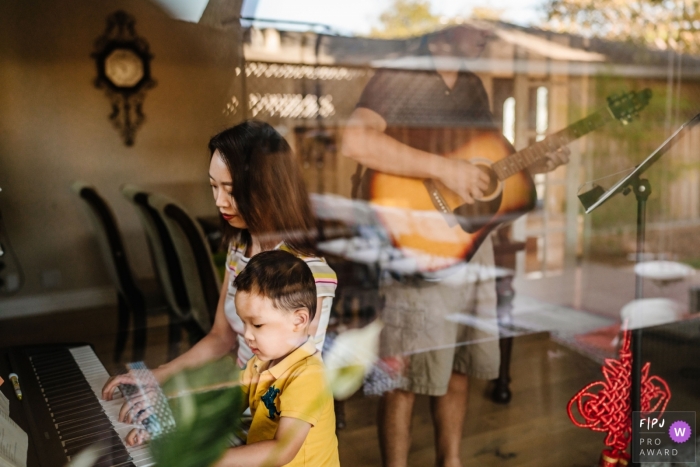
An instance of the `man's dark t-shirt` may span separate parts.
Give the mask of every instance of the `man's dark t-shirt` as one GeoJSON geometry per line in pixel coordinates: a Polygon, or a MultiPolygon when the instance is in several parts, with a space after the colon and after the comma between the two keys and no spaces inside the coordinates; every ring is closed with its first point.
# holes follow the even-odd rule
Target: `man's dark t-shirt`
{"type": "Polygon", "coordinates": [[[382,69],[377,71],[365,88],[357,105],[371,110],[382,116],[387,123],[386,134],[401,142],[417,149],[437,154],[445,154],[455,150],[467,142],[477,132],[497,129],[490,111],[488,97],[481,81],[475,74],[467,71],[459,72],[454,88],[449,89],[440,75],[434,71],[423,71],[382,69]]]}

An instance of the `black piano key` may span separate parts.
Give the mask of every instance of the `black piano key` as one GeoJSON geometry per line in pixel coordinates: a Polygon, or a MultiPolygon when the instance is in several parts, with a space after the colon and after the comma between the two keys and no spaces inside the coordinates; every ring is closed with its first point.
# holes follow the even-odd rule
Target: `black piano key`
{"type": "Polygon", "coordinates": [[[131,463],[132,459],[131,457],[123,445],[115,445],[110,447],[108,451],[102,456],[98,460],[94,465],[94,467],[116,467],[122,465],[131,463]]]}
{"type": "Polygon", "coordinates": [[[36,354],[29,357],[32,366],[45,367],[62,364],[69,363],[74,363],[75,361],[70,352],[66,351],[67,352],[61,352],[54,355],[42,355],[36,354]]]}
{"type": "Polygon", "coordinates": [[[54,423],[60,423],[65,421],[78,420],[84,420],[90,417],[93,412],[89,411],[72,412],[60,414],[59,416],[54,416],[54,414],[50,414],[53,418],[54,423]]]}
{"type": "Polygon", "coordinates": [[[82,372],[79,368],[75,368],[68,371],[62,371],[52,375],[36,374],[36,377],[41,387],[61,387],[78,383],[84,383],[84,376],[82,372]]]}
{"type": "Polygon", "coordinates": [[[72,398],[65,398],[61,400],[57,401],[53,401],[50,399],[47,401],[47,405],[51,411],[59,411],[68,408],[78,408],[89,405],[96,404],[100,405],[99,401],[93,398],[81,397],[76,397],[72,398]]]}
{"type": "Polygon", "coordinates": [[[74,383],[62,385],[61,386],[55,385],[48,386],[44,385],[40,386],[42,392],[49,398],[53,399],[53,401],[73,399],[80,394],[87,398],[98,400],[93,390],[90,385],[84,382],[74,382],[74,383]]]}
{"type": "Polygon", "coordinates": [[[114,431],[111,426],[93,430],[89,432],[77,434],[71,437],[67,438],[61,438],[61,442],[64,447],[73,445],[80,442],[97,437],[109,437],[114,431]]]}
{"type": "MultiPolygon", "coordinates": [[[[85,392],[91,394],[95,397],[94,391],[90,385],[85,382],[75,379],[74,381],[64,384],[42,384],[39,381],[39,386],[42,392],[53,397],[59,397],[70,396],[74,393],[81,392],[85,392]]],[[[80,376],[76,376],[72,378],[77,378],[80,376]]]]}
{"type": "Polygon", "coordinates": [[[92,417],[88,415],[81,418],[76,418],[72,420],[72,424],[68,425],[62,424],[61,425],[55,424],[58,426],[56,430],[59,434],[82,426],[95,426],[101,423],[106,420],[109,421],[108,417],[92,417]]]}
{"type": "Polygon", "coordinates": [[[56,418],[62,418],[73,413],[79,413],[87,411],[85,410],[90,410],[102,412],[102,407],[99,401],[91,401],[85,400],[70,406],[59,406],[54,410],[53,408],[49,408],[49,412],[56,418]]]}
{"type": "Polygon", "coordinates": [[[59,408],[59,407],[74,404],[100,402],[97,398],[91,396],[90,391],[81,391],[73,393],[60,395],[45,395],[44,398],[48,407],[52,407],[59,408]]]}
{"type": "Polygon", "coordinates": [[[106,418],[106,414],[102,412],[98,413],[94,413],[82,419],[68,420],[63,421],[55,424],[56,430],[68,429],[75,426],[78,426],[84,423],[91,423],[91,421],[97,421],[106,418]]]}
{"type": "Polygon", "coordinates": [[[75,366],[71,366],[71,367],[55,371],[56,372],[39,372],[35,371],[35,375],[42,384],[57,384],[76,381],[84,378],[83,374],[79,367],[75,366]]]}
{"type": "Polygon", "coordinates": [[[96,453],[101,457],[107,455],[111,452],[120,452],[120,450],[126,451],[128,452],[125,445],[120,439],[119,443],[112,444],[102,443],[97,446],[96,453]]]}
{"type": "Polygon", "coordinates": [[[62,441],[66,441],[86,434],[99,432],[105,429],[112,428],[112,425],[108,418],[100,421],[84,424],[66,429],[58,430],[62,441]]]}
{"type": "Polygon", "coordinates": [[[62,364],[51,367],[33,367],[36,375],[40,378],[47,378],[47,379],[59,377],[61,376],[80,369],[79,365],[78,365],[73,362],[73,364],[62,364]]]}
{"type": "Polygon", "coordinates": [[[71,415],[61,418],[57,419],[53,418],[54,425],[65,426],[64,423],[68,423],[68,422],[80,424],[95,420],[90,413],[84,413],[76,416],[71,415]]]}
{"type": "Polygon", "coordinates": [[[90,427],[97,427],[106,424],[112,425],[112,424],[108,417],[104,416],[100,417],[95,417],[89,416],[69,424],[58,425],[57,431],[63,435],[69,434],[81,430],[90,429],[90,427]]]}
{"type": "Polygon", "coordinates": [[[67,456],[74,456],[89,446],[99,443],[99,446],[108,446],[112,451],[106,451],[111,453],[116,449],[118,453],[122,450],[128,454],[125,447],[119,437],[115,433],[110,436],[103,436],[98,439],[86,440],[88,439],[72,442],[68,448],[64,446],[65,452],[67,456]]]}
{"type": "Polygon", "coordinates": [[[40,373],[36,374],[38,378],[42,385],[52,384],[64,382],[69,378],[73,377],[77,377],[82,378],[83,374],[79,367],[74,367],[60,372],[48,374],[40,373]]]}
{"type": "Polygon", "coordinates": [[[122,467],[133,466],[131,460],[128,455],[122,456],[111,456],[104,459],[99,459],[94,465],[94,467],[122,467]]]}
{"type": "Polygon", "coordinates": [[[42,363],[34,361],[32,363],[32,367],[35,373],[39,376],[51,376],[61,372],[69,371],[79,367],[74,361],[65,361],[50,363],[42,363]]]}
{"type": "Polygon", "coordinates": [[[128,453],[120,455],[110,455],[106,457],[98,459],[98,461],[92,467],[121,467],[131,465],[133,465],[129,456],[128,453]]]}
{"type": "MultiPolygon", "coordinates": [[[[72,369],[80,366],[73,360],[68,360],[48,362],[37,361],[35,358],[32,362],[32,367],[36,373],[40,375],[45,374],[52,374],[58,371],[72,369]]],[[[71,355],[70,359],[74,358],[71,355]]]]}
{"type": "Polygon", "coordinates": [[[79,402],[75,402],[71,404],[65,404],[50,408],[50,412],[53,414],[54,418],[60,418],[71,413],[81,413],[87,411],[102,411],[102,407],[99,401],[81,401],[79,402]]]}
{"type": "Polygon", "coordinates": [[[54,384],[46,386],[44,385],[40,385],[44,393],[49,394],[59,394],[63,393],[68,394],[72,391],[84,390],[88,390],[94,394],[91,387],[87,382],[83,380],[78,380],[76,379],[72,381],[67,381],[61,384],[54,384]]]}
{"type": "Polygon", "coordinates": [[[79,439],[62,442],[67,454],[72,455],[84,448],[100,441],[104,441],[112,444],[116,441],[121,442],[117,434],[113,429],[108,431],[99,433],[79,438],[79,439]]]}
{"type": "MultiPolygon", "coordinates": [[[[97,399],[92,389],[88,387],[79,387],[81,388],[63,389],[62,391],[54,392],[49,391],[48,393],[42,388],[42,392],[47,393],[45,394],[51,394],[51,402],[70,400],[75,399],[79,397],[92,398],[97,399]]],[[[48,395],[46,396],[48,399],[48,395]]]]}
{"type": "Polygon", "coordinates": [[[51,399],[66,397],[72,397],[73,395],[82,394],[87,398],[92,398],[97,399],[91,389],[88,385],[81,386],[76,384],[68,387],[62,388],[39,388],[44,396],[45,397],[51,399]]]}
{"type": "Polygon", "coordinates": [[[31,359],[49,359],[63,357],[71,357],[72,355],[69,350],[65,347],[58,347],[60,348],[46,349],[34,349],[31,354],[31,359]]]}
{"type": "Polygon", "coordinates": [[[49,412],[53,414],[58,415],[59,418],[63,418],[63,415],[66,414],[66,409],[70,412],[71,411],[82,411],[83,408],[90,407],[95,410],[101,412],[103,411],[102,407],[98,402],[82,400],[80,401],[75,401],[73,406],[71,403],[72,408],[67,409],[68,405],[61,404],[54,407],[49,407],[47,403],[47,408],[49,412]]]}
{"type": "Polygon", "coordinates": [[[81,390],[65,392],[66,393],[58,392],[57,393],[51,392],[42,392],[44,399],[48,399],[47,404],[51,403],[56,404],[66,402],[83,400],[84,401],[99,401],[90,390],[86,389],[81,389],[81,390]]]}
{"type": "Polygon", "coordinates": [[[33,359],[32,363],[32,367],[35,373],[40,376],[45,375],[52,375],[62,371],[67,371],[79,367],[74,360],[72,361],[66,360],[62,361],[48,362],[41,362],[33,359]]]}
{"type": "Polygon", "coordinates": [[[33,358],[39,358],[43,357],[48,356],[48,357],[58,355],[71,355],[67,347],[49,347],[43,348],[39,347],[39,348],[32,349],[31,356],[33,358]]]}

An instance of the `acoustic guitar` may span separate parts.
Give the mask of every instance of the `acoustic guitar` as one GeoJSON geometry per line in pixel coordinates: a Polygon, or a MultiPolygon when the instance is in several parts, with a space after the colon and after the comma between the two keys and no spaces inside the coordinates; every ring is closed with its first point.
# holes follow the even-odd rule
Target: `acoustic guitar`
{"type": "Polygon", "coordinates": [[[490,184],[484,195],[472,204],[466,204],[461,197],[437,180],[404,177],[375,172],[369,181],[369,200],[381,223],[391,236],[393,244],[406,256],[414,259],[420,271],[435,271],[471,259],[488,234],[501,223],[513,220],[534,208],[536,201],[536,193],[533,181],[526,169],[552,152],[611,121],[617,120],[626,125],[647,105],[651,97],[651,90],[646,90],[608,97],[606,107],[526,148],[517,152],[497,132],[485,132],[476,136],[458,150],[443,156],[466,160],[478,167],[489,176],[490,184]]]}

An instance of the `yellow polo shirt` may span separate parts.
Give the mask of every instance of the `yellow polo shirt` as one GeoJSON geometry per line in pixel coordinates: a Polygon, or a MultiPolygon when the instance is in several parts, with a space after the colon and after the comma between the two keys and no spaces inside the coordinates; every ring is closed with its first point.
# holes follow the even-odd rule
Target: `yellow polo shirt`
{"type": "Polygon", "coordinates": [[[256,355],[249,360],[242,376],[242,387],[253,416],[247,439],[247,444],[274,439],[281,417],[287,417],[303,420],[312,425],[304,443],[296,456],[287,466],[328,467],[339,466],[337,439],[335,433],[335,418],[332,394],[325,378],[323,364],[313,340],[309,339],[305,344],[298,348],[275,366],[268,370],[269,362],[261,362],[256,355]]]}

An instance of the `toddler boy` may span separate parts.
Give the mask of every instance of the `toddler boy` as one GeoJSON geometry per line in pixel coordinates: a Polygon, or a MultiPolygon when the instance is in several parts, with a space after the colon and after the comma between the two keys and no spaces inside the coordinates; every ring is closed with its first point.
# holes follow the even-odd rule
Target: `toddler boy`
{"type": "Polygon", "coordinates": [[[244,338],[255,356],[248,361],[242,376],[242,386],[246,402],[251,409],[252,419],[246,445],[228,449],[216,466],[307,466],[314,467],[339,466],[332,393],[325,380],[323,363],[313,341],[308,335],[308,329],[315,316],[317,300],[314,277],[304,261],[285,251],[274,250],[256,254],[234,281],[237,291],[235,299],[236,310],[245,327],[244,338]]]}

